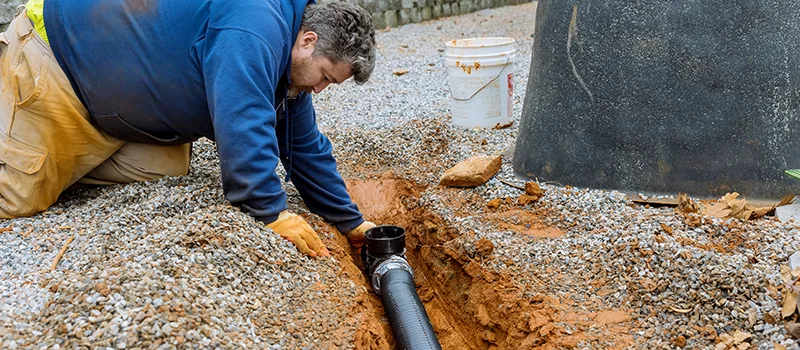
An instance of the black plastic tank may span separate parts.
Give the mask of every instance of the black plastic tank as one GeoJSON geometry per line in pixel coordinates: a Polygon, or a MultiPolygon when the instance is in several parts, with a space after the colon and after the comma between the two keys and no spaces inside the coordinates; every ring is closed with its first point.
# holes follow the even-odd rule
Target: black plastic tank
{"type": "Polygon", "coordinates": [[[782,173],[785,169],[800,168],[800,9],[796,0],[615,0],[595,1],[539,0],[530,73],[513,163],[517,175],[582,187],[653,193],[684,193],[704,197],[716,197],[735,190],[751,198],[774,199],[790,191],[799,192],[800,184],[782,173]]]}

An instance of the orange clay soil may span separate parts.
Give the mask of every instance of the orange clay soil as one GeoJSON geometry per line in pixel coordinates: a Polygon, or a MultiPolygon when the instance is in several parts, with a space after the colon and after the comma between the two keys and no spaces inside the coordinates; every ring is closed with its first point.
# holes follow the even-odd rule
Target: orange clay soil
{"type": "MultiPolygon", "coordinates": [[[[472,258],[459,248],[444,244],[460,235],[469,234],[448,226],[442,219],[418,205],[419,194],[424,188],[404,180],[392,179],[390,175],[378,179],[347,181],[349,192],[367,219],[380,224],[398,225],[406,228],[407,256],[414,270],[418,292],[444,349],[546,349],[575,348],[582,342],[591,343],[600,341],[614,346],[606,348],[624,348],[633,344],[631,319],[624,310],[609,309],[596,302],[578,303],[568,296],[547,295],[547,285],[523,286],[515,285],[512,272],[488,270],[481,265],[482,259],[491,259],[492,243],[482,239],[477,249],[485,254],[472,258]],[[543,292],[526,297],[521,288],[543,292]]],[[[342,276],[365,288],[353,308],[350,321],[360,325],[353,341],[356,349],[392,349],[395,345],[380,300],[367,284],[358,252],[349,247],[345,238],[330,227],[312,218],[316,227],[333,234],[334,239],[326,243],[341,266],[342,276]]],[[[509,230],[534,239],[550,239],[564,234],[561,230],[545,226],[537,216],[546,214],[530,212],[519,206],[505,205],[497,209],[474,213],[499,230],[509,230]]],[[[594,293],[582,288],[586,278],[579,275],[563,274],[558,275],[559,282],[576,284],[575,290],[587,294],[580,300],[589,300],[594,293]]],[[[439,189],[448,196],[447,203],[454,205],[465,203],[459,192],[451,189],[439,189]]],[[[458,215],[469,213],[469,208],[452,207],[458,215]]],[[[592,283],[596,290],[604,291],[601,281],[592,283]]]]}

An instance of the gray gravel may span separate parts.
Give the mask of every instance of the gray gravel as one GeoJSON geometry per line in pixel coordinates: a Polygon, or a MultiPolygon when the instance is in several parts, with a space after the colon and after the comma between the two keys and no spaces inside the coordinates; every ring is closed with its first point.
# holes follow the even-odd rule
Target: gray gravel
{"type": "Polygon", "coordinates": [[[243,213],[231,207],[223,198],[213,145],[207,141],[200,141],[195,149],[191,176],[86,191],[68,195],[45,213],[31,218],[4,221],[1,225],[13,227],[15,232],[0,234],[1,295],[0,332],[4,348],[57,345],[127,346],[173,346],[272,348],[347,348],[357,325],[348,317],[357,293],[364,292],[348,280],[339,278],[333,259],[307,259],[288,243],[243,213]],[[67,239],[74,234],[74,239],[56,270],[50,273],[50,264],[67,239]],[[335,339],[336,332],[342,332],[345,338],[335,339]]]}
{"type": "MultiPolygon", "coordinates": [[[[444,190],[433,186],[445,169],[474,154],[508,154],[517,132],[530,59],[536,4],[525,4],[396,28],[378,34],[380,60],[370,83],[360,86],[348,81],[315,97],[320,127],[332,140],[342,173],[350,179],[390,170],[395,176],[431,186],[418,201],[463,232],[474,231],[450,243],[472,250],[476,239],[487,238],[495,244],[494,258],[483,260],[484,267],[508,272],[525,293],[568,294],[582,302],[627,310],[639,328],[635,330],[636,348],[674,348],[674,336],[685,335],[688,348],[713,348],[714,342],[702,339],[694,326],[712,326],[718,333],[751,332],[759,349],[771,349],[773,340],[793,349],[799,348],[781,326],[764,323],[763,314],[779,315],[779,301],[767,292],[767,286],[781,284],[779,268],[798,247],[798,226],[767,220],[734,223],[713,219],[692,227],[669,209],[648,209],[632,205],[619,193],[544,185],[545,197],[529,209],[540,212],[549,225],[563,229],[564,237],[542,240],[505,231],[471,216],[460,215],[443,202],[444,190]],[[446,40],[481,36],[509,36],[517,39],[514,126],[501,130],[463,130],[449,126],[449,105],[442,49],[446,40]],[[613,293],[601,297],[592,292],[588,282],[603,277],[613,293]],[[575,280],[561,281],[554,271],[569,271],[575,280]],[[650,264],[641,258],[641,250],[652,250],[650,264]],[[674,229],[672,236],[662,233],[661,223],[674,229]],[[703,246],[711,244],[727,246],[722,252],[703,246]],[[394,69],[409,69],[407,75],[393,76],[394,69]],[[693,310],[684,314],[670,311],[670,307],[693,310]]],[[[82,191],[67,195],[45,213],[29,218],[0,221],[0,227],[13,227],[13,232],[0,233],[0,348],[118,347],[329,348],[349,348],[358,325],[351,312],[362,288],[338,276],[338,264],[332,259],[307,259],[288,243],[228,204],[222,196],[214,145],[204,139],[195,144],[190,176],[82,191]],[[55,271],[50,272],[50,265],[68,237],[76,236],[55,271]]],[[[519,195],[519,191],[501,183],[498,178],[515,181],[508,156],[499,174],[484,186],[464,192],[482,199],[469,204],[474,213],[486,212],[485,200],[519,195]]],[[[290,185],[290,206],[297,211],[306,210],[290,185]]],[[[596,343],[580,344],[582,348],[604,349],[612,344],[596,343]]]]}

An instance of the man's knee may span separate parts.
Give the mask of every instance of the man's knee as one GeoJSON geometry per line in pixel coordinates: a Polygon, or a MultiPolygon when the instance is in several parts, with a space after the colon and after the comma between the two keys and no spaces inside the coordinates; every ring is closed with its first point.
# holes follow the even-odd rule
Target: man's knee
{"type": "Polygon", "coordinates": [[[140,151],[148,154],[147,161],[141,163],[141,168],[146,172],[152,174],[158,178],[168,176],[183,176],[188,174],[190,162],[191,144],[185,144],[170,146],[157,146],[149,145],[140,151]]]}
{"type": "Polygon", "coordinates": [[[15,154],[4,154],[0,160],[0,218],[12,218],[30,216],[45,210],[56,201],[61,191],[59,179],[54,173],[55,163],[48,158],[43,158],[41,162],[33,162],[25,163],[15,154]]]}

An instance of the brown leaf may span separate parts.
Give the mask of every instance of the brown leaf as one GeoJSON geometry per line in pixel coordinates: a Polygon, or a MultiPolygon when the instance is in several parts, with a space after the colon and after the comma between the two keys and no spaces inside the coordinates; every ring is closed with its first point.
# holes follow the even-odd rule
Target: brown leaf
{"type": "Polygon", "coordinates": [[[769,215],[773,213],[776,207],[772,206],[773,207],[763,207],[755,209],[751,218],[754,219],[760,218],[769,215]]]}
{"type": "Polygon", "coordinates": [[[752,337],[752,335],[751,334],[746,332],[736,331],[733,335],[735,345],[744,342],[752,337]]]}
{"type": "Polygon", "coordinates": [[[492,129],[495,130],[499,130],[508,128],[512,126],[513,124],[513,120],[508,123],[504,124],[497,123],[492,129]]]}
{"type": "Polygon", "coordinates": [[[777,207],[785,205],[791,204],[795,201],[796,195],[794,194],[788,194],[783,197],[782,198],[780,202],[775,206],[777,207]]]}
{"type": "Polygon", "coordinates": [[[393,71],[393,74],[397,76],[401,76],[406,74],[410,71],[406,69],[397,69],[393,71]]]}
{"type": "Polygon", "coordinates": [[[731,212],[730,208],[729,208],[727,203],[719,201],[713,202],[703,206],[701,214],[708,216],[711,216],[721,218],[726,218],[730,216],[731,212]]]}
{"type": "Polygon", "coordinates": [[[800,339],[800,323],[788,322],[787,322],[785,326],[787,333],[791,336],[796,339],[800,339]]]}
{"type": "Polygon", "coordinates": [[[698,205],[690,198],[684,193],[680,193],[678,200],[679,204],[678,205],[678,210],[684,213],[697,213],[700,209],[698,205]]]}
{"type": "Polygon", "coordinates": [[[780,268],[781,277],[784,284],[789,284],[793,282],[794,280],[791,274],[791,271],[788,266],[784,265],[781,265],[780,268]]]}
{"type": "Polygon", "coordinates": [[[773,342],[774,349],[777,350],[786,350],[786,347],[779,343],[773,342]]]}
{"type": "Polygon", "coordinates": [[[777,324],[778,322],[776,318],[770,314],[769,313],[765,313],[763,317],[764,322],[771,324],[777,324]]]}
{"type": "Polygon", "coordinates": [[[789,290],[785,295],[783,303],[782,314],[782,318],[786,318],[794,314],[797,308],[797,301],[798,297],[797,293],[793,292],[794,291],[789,290]]]}
{"type": "Polygon", "coordinates": [[[663,223],[660,223],[661,228],[666,232],[666,233],[671,235],[673,233],[673,229],[669,226],[663,223]]]}
{"type": "Polygon", "coordinates": [[[683,347],[686,345],[686,339],[682,334],[675,339],[675,343],[677,346],[682,348],[683,347]]]}

